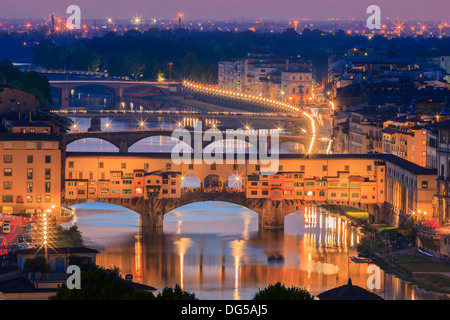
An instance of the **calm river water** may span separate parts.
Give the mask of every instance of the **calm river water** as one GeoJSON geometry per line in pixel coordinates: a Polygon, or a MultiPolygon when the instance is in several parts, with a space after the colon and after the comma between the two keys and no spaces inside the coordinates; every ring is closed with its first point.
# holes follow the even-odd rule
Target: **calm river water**
{"type": "MultiPolygon", "coordinates": [[[[347,283],[350,276],[353,284],[365,288],[368,276],[366,264],[349,263],[349,256],[357,255],[356,246],[361,239],[357,229],[338,217],[331,216],[321,208],[312,207],[286,215],[284,232],[258,232],[258,216],[255,212],[233,204],[218,202],[204,202],[184,206],[165,215],[163,231],[140,233],[138,214],[122,207],[101,203],[89,203],[77,205],[73,220],[65,225],[77,224],[87,245],[99,249],[97,264],[106,268],[117,266],[124,274],[132,274],[134,281],[153,286],[160,290],[165,286],[181,285],[185,290],[194,292],[199,299],[251,299],[256,291],[278,281],[288,286],[304,287],[314,295],[347,283]],[[277,261],[270,257],[281,257],[277,261]]],[[[443,295],[425,293],[398,279],[382,272],[381,290],[370,290],[388,300],[445,299],[443,295]]]]}

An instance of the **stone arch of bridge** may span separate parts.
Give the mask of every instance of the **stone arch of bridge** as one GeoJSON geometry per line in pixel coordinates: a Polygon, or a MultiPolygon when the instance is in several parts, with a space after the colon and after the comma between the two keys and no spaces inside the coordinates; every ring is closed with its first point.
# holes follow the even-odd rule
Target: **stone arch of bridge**
{"type": "Polygon", "coordinates": [[[143,91],[149,93],[149,95],[165,95],[165,93],[162,89],[155,86],[143,85],[134,85],[136,86],[131,86],[123,88],[123,93],[124,95],[129,94],[133,94],[133,91],[139,91],[137,90],[143,91]]]}
{"type": "MultiPolygon", "coordinates": [[[[113,139],[108,139],[108,137],[96,138],[98,137],[80,137],[72,140],[68,141],[66,147],[73,146],[74,144],[75,143],[81,140],[86,140],[98,142],[98,141],[105,142],[118,149],[116,150],[111,152],[118,152],[120,147],[120,144],[116,141],[113,139]]],[[[98,151],[98,147],[97,149],[94,151],[98,151]]]]}

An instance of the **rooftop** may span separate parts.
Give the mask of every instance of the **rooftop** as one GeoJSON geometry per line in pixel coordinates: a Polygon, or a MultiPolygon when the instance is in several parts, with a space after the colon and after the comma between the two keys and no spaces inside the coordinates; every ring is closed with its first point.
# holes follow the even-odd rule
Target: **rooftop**
{"type": "Polygon", "coordinates": [[[4,134],[0,134],[0,141],[59,141],[63,138],[62,137],[49,134],[39,133],[28,133],[24,134],[20,133],[2,133],[4,134]]]}
{"type": "Polygon", "coordinates": [[[317,296],[321,300],[384,300],[383,298],[369,291],[358,286],[354,286],[351,281],[351,279],[349,279],[347,284],[342,286],[337,287],[321,293],[317,296]]]}
{"type": "Polygon", "coordinates": [[[40,289],[36,288],[30,280],[25,277],[21,276],[10,280],[5,281],[0,283],[0,292],[5,293],[25,293],[50,292],[56,292],[57,290],[56,288],[40,289]]]}

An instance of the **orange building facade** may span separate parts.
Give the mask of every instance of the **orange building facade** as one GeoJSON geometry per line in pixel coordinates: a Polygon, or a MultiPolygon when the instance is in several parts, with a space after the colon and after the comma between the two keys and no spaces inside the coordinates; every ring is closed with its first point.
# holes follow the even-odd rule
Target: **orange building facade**
{"type": "Polygon", "coordinates": [[[45,122],[30,122],[28,123],[15,123],[7,132],[0,135],[0,186],[1,190],[0,205],[0,212],[6,214],[37,214],[49,208],[60,210],[61,202],[61,158],[62,154],[61,147],[61,141],[57,127],[45,122]]]}

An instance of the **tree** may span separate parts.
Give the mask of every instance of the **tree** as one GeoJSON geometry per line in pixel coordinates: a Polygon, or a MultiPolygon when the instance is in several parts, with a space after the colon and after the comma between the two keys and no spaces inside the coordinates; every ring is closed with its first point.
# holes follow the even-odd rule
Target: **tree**
{"type": "Polygon", "coordinates": [[[21,71],[13,65],[10,61],[6,60],[2,60],[0,63],[0,84],[6,84],[34,95],[37,97],[38,106],[46,107],[51,106],[52,102],[50,87],[48,79],[36,72],[31,72],[21,71]]]}
{"type": "Polygon", "coordinates": [[[48,298],[51,300],[153,300],[154,296],[151,292],[147,292],[134,289],[127,285],[127,280],[122,279],[119,274],[120,270],[116,268],[109,270],[90,265],[89,268],[82,269],[81,276],[81,289],[68,289],[66,285],[64,285],[59,289],[55,295],[48,298]]]}
{"type": "Polygon", "coordinates": [[[176,284],[174,289],[169,287],[165,287],[156,297],[156,300],[199,300],[195,298],[195,294],[185,291],[177,284],[176,284]]]}
{"type": "Polygon", "coordinates": [[[305,289],[294,287],[287,288],[279,282],[275,283],[277,284],[271,285],[261,290],[260,290],[253,296],[252,300],[313,300],[313,296],[305,289]]]}
{"type": "Polygon", "coordinates": [[[195,53],[193,52],[188,52],[182,61],[181,66],[183,76],[187,77],[191,77],[191,76],[193,69],[198,63],[197,57],[195,53]]]}
{"type": "Polygon", "coordinates": [[[126,69],[127,74],[132,77],[136,79],[141,77],[142,76],[146,66],[143,55],[138,52],[132,52],[134,53],[127,54],[124,58],[124,62],[126,69]]]}
{"type": "Polygon", "coordinates": [[[158,73],[164,68],[162,60],[160,59],[158,55],[152,53],[147,56],[146,60],[144,73],[144,77],[151,79],[155,79],[158,77],[158,73]]]}
{"type": "Polygon", "coordinates": [[[45,273],[50,272],[50,266],[47,262],[45,258],[46,257],[40,256],[36,256],[38,257],[26,259],[24,267],[24,271],[29,272],[38,272],[45,273]]]}

